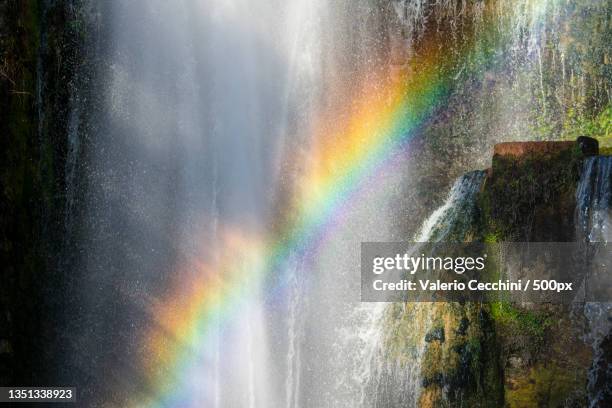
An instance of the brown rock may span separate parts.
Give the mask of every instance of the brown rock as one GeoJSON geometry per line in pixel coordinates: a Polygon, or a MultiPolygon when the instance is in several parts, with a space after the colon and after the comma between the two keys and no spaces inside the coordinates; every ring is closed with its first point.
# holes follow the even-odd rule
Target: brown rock
{"type": "Polygon", "coordinates": [[[571,141],[540,141],[518,142],[507,142],[499,143],[494,146],[494,155],[520,157],[530,154],[536,155],[553,154],[578,146],[581,152],[586,156],[591,156],[599,154],[599,144],[596,139],[584,136],[580,136],[575,142],[571,141]]]}
{"type": "Polygon", "coordinates": [[[520,157],[529,154],[550,154],[573,148],[576,143],[572,141],[544,141],[540,142],[509,142],[499,143],[494,146],[494,155],[509,156],[520,157]]]}

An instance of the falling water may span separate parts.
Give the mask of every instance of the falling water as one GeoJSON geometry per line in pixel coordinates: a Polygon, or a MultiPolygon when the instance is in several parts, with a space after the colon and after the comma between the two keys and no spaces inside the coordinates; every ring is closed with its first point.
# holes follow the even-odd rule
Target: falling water
{"type": "Polygon", "coordinates": [[[581,235],[586,237],[590,242],[609,242],[611,238],[611,224],[612,220],[610,215],[612,200],[612,157],[602,156],[597,156],[586,159],[579,184],[576,196],[579,228],[583,231],[581,235]]]}
{"type": "MultiPolygon", "coordinates": [[[[362,370],[362,407],[394,407],[417,406],[422,385],[421,376],[421,362],[426,349],[425,334],[432,328],[435,304],[417,302],[404,304],[378,304],[371,315],[368,328],[365,332],[364,351],[362,370]],[[407,327],[411,328],[406,332],[407,327]]],[[[460,242],[469,241],[476,214],[476,199],[486,176],[485,171],[472,171],[458,178],[452,187],[444,203],[426,219],[415,237],[415,242],[460,242]]]]}
{"type": "MultiPolygon", "coordinates": [[[[351,335],[363,325],[362,316],[355,320],[352,311],[358,302],[354,262],[359,240],[389,239],[391,219],[389,191],[396,190],[404,176],[401,172],[389,176],[386,190],[346,212],[348,227],[339,227],[338,236],[315,260],[309,253],[296,253],[288,275],[287,291],[274,298],[266,298],[263,281],[253,285],[242,295],[240,312],[228,322],[218,323],[207,344],[193,345],[190,364],[180,372],[156,373],[161,367],[149,367],[154,376],[182,386],[179,400],[164,400],[143,369],[154,356],[144,353],[142,334],[156,327],[165,330],[153,311],[175,281],[189,282],[202,272],[192,265],[222,265],[225,240],[237,231],[262,241],[274,224],[275,206],[296,188],[291,184],[301,171],[290,166],[309,145],[316,110],[325,108],[324,86],[337,80],[338,73],[356,68],[344,60],[346,41],[363,41],[371,45],[369,23],[361,26],[358,40],[341,34],[354,29],[352,23],[343,28],[343,18],[370,18],[375,12],[368,3],[340,2],[332,8],[324,1],[185,0],[177,2],[141,0],[104,2],[94,6],[99,29],[98,67],[92,86],[93,101],[75,94],[69,126],[69,159],[65,168],[70,189],[80,177],[85,191],[83,227],[78,231],[80,252],[75,267],[75,285],[80,291],[73,330],[71,379],[81,384],[83,403],[147,404],[228,407],[300,407],[317,406],[354,407],[357,383],[353,370],[360,357],[351,352],[360,346],[351,335]],[[84,133],[83,120],[91,121],[84,133]],[[288,166],[292,172],[280,175],[288,166]]],[[[164,335],[167,349],[187,348],[168,333],[164,335]]],[[[231,255],[240,258],[242,248],[231,248],[231,255]]]]}
{"type": "MultiPolygon", "coordinates": [[[[267,227],[278,183],[279,157],[287,139],[308,115],[308,103],[316,94],[319,3],[306,1],[178,1],[112,1],[99,6],[101,33],[99,83],[92,85],[99,100],[92,115],[95,124],[87,135],[78,135],[83,100],[75,99],[69,125],[69,157],[66,174],[69,188],[74,185],[75,159],[81,149],[86,149],[86,221],[82,233],[84,250],[77,264],[77,282],[83,293],[73,348],[75,373],[84,373],[83,401],[93,403],[112,394],[118,403],[143,390],[138,384],[138,361],[147,357],[138,355],[144,327],[151,324],[150,299],[161,295],[165,286],[182,275],[185,280],[198,271],[176,270],[184,263],[217,263],[223,234],[235,226],[260,235],[267,227]],[[89,358],[92,350],[101,349],[98,359],[89,358]],[[134,378],[129,386],[121,378],[134,378]]],[[[250,306],[231,326],[219,327],[210,346],[217,350],[200,367],[181,406],[229,406],[272,407],[281,405],[267,378],[271,378],[263,296],[254,289],[244,301],[250,306]]]]}
{"type": "MultiPolygon", "coordinates": [[[[577,204],[577,215],[578,235],[591,242],[611,242],[612,202],[612,157],[606,156],[597,156],[586,159],[576,194],[577,204]]],[[[589,323],[589,332],[587,336],[587,341],[591,342],[593,349],[593,364],[589,373],[588,391],[589,399],[589,408],[602,407],[610,401],[612,397],[611,381],[612,377],[612,364],[609,353],[610,346],[603,345],[612,341],[612,303],[588,302],[584,308],[584,313],[589,323]]]]}
{"type": "Polygon", "coordinates": [[[462,242],[469,239],[467,235],[470,229],[474,224],[474,218],[476,207],[476,195],[480,190],[487,173],[483,171],[472,171],[460,177],[452,187],[444,204],[433,212],[431,216],[426,219],[415,239],[416,242],[433,242],[446,241],[450,239],[454,239],[462,242]]]}
{"type": "Polygon", "coordinates": [[[288,328],[287,377],[285,386],[286,400],[286,406],[289,408],[298,406],[297,398],[299,387],[299,375],[300,365],[299,344],[296,344],[300,336],[297,325],[297,309],[300,298],[297,280],[293,275],[292,277],[288,324],[288,328]]]}
{"type": "Polygon", "coordinates": [[[354,204],[343,216],[346,220],[334,230],[334,239],[326,242],[326,246],[317,253],[316,259],[306,256],[298,267],[298,287],[292,292],[298,294],[292,301],[296,301],[293,328],[295,349],[292,353],[293,369],[292,380],[289,386],[293,396],[290,407],[313,407],[330,406],[337,408],[371,407],[371,401],[365,391],[369,368],[363,364],[367,361],[372,361],[372,355],[378,346],[383,333],[381,317],[386,304],[360,303],[359,251],[361,242],[368,240],[390,241],[394,239],[392,227],[394,210],[391,191],[397,191],[405,176],[400,172],[386,175],[380,182],[388,187],[375,196],[354,204]]]}

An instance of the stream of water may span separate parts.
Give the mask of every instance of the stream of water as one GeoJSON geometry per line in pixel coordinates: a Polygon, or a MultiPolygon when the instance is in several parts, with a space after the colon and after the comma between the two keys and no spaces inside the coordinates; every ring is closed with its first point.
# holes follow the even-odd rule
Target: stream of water
{"type": "MultiPolygon", "coordinates": [[[[611,242],[612,236],[611,224],[612,220],[612,157],[604,156],[589,157],[585,162],[576,195],[577,209],[578,236],[592,242],[611,242]]],[[[595,408],[604,406],[604,397],[607,402],[612,394],[612,362],[609,355],[604,354],[605,343],[609,343],[612,339],[612,303],[596,302],[587,302],[584,307],[584,313],[589,323],[588,332],[586,338],[593,348],[593,363],[589,373],[588,389],[589,395],[589,408],[595,408]]]]}

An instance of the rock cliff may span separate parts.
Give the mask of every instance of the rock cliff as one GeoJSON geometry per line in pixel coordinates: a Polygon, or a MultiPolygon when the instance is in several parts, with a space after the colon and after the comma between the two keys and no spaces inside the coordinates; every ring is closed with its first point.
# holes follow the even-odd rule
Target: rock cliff
{"type": "MultiPolygon", "coordinates": [[[[584,340],[585,316],[575,307],[545,304],[516,304],[498,302],[485,304],[433,304],[430,310],[434,324],[425,337],[426,346],[421,367],[422,387],[420,407],[496,407],[500,406],[517,407],[537,406],[548,407],[587,407],[588,397],[587,383],[594,358],[590,345],[584,340]]],[[[576,193],[585,158],[597,153],[597,141],[581,138],[576,142],[545,142],[503,143],[495,146],[492,164],[477,196],[472,224],[463,236],[455,235],[442,239],[453,241],[470,240],[490,242],[514,241],[557,242],[578,240],[576,221],[576,193]]],[[[602,361],[611,361],[611,355],[598,359],[598,368],[602,361]]],[[[605,405],[607,396],[597,403],[605,405]]]]}

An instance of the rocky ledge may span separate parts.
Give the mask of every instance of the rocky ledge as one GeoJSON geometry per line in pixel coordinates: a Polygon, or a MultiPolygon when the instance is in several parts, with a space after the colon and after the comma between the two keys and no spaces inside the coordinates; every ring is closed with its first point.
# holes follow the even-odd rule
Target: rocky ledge
{"type": "Polygon", "coordinates": [[[493,156],[508,156],[518,158],[528,155],[553,155],[564,151],[571,150],[576,147],[580,152],[586,156],[590,156],[599,154],[598,140],[583,136],[574,141],[537,141],[515,142],[506,142],[495,144],[493,152],[493,156]]]}

